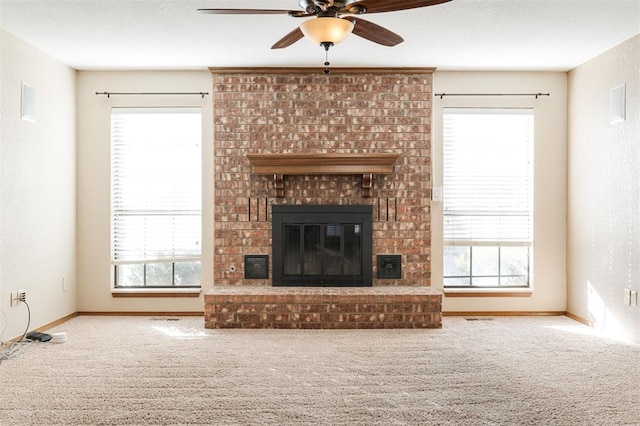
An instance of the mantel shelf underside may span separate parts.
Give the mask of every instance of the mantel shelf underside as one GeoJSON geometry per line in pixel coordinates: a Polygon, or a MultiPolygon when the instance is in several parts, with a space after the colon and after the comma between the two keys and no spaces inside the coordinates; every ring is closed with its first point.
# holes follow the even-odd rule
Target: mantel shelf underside
{"type": "Polygon", "coordinates": [[[323,153],[321,154],[247,154],[248,159],[252,165],[254,174],[259,175],[268,175],[273,176],[277,197],[284,197],[284,175],[362,175],[363,197],[371,196],[372,181],[375,174],[393,174],[393,166],[399,156],[395,153],[323,153]]]}

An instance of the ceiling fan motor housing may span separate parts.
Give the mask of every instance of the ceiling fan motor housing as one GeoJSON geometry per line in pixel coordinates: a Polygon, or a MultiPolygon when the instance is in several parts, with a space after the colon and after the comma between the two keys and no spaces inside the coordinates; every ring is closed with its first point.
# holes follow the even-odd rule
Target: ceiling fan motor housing
{"type": "Polygon", "coordinates": [[[340,12],[352,14],[362,14],[366,12],[366,8],[357,1],[355,0],[340,0],[336,1],[332,0],[299,0],[298,2],[299,6],[303,9],[310,15],[323,15],[321,14],[330,12],[332,16],[337,16],[340,12]]]}

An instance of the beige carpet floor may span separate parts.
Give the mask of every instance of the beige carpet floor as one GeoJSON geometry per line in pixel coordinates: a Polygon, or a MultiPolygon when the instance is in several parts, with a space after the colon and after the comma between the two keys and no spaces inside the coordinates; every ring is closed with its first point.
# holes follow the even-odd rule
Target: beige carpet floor
{"type": "Polygon", "coordinates": [[[104,317],[80,316],[49,331],[65,331],[69,337],[66,343],[31,343],[23,345],[15,355],[0,364],[0,425],[533,425],[640,425],[640,347],[598,337],[588,328],[565,317],[497,317],[487,321],[445,317],[442,330],[204,330],[202,318],[104,317]]]}

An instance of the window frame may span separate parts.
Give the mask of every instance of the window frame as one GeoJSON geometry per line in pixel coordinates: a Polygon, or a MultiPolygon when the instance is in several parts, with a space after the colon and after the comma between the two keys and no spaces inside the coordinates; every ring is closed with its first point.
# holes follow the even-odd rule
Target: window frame
{"type": "MultiPolygon", "coordinates": [[[[475,107],[444,107],[442,113],[443,132],[442,136],[443,162],[443,191],[444,197],[442,206],[443,224],[443,287],[445,291],[480,291],[489,292],[498,290],[521,291],[519,290],[529,291],[532,286],[533,244],[533,204],[534,176],[533,157],[535,142],[534,126],[535,122],[535,110],[531,107],[475,107]],[[479,115],[505,112],[507,114],[515,113],[527,115],[531,120],[527,123],[529,132],[524,140],[528,152],[524,153],[528,161],[526,170],[528,207],[526,216],[528,223],[527,236],[523,238],[510,239],[488,238],[484,234],[483,238],[457,238],[447,234],[447,216],[455,216],[456,212],[447,214],[447,123],[447,114],[463,112],[465,114],[479,115]],[[502,273],[500,261],[503,249],[510,247],[526,247],[526,276],[524,282],[517,284],[503,284],[500,278],[506,275],[502,273]],[[482,247],[497,247],[497,269],[495,274],[484,274],[474,275],[473,250],[482,247]],[[461,275],[447,274],[447,247],[468,247],[468,275],[461,275]],[[474,278],[486,277],[497,279],[497,284],[491,285],[479,285],[473,283],[474,278]],[[457,278],[468,279],[468,284],[447,284],[447,281],[457,278]]],[[[522,273],[514,276],[524,276],[522,273]]],[[[503,217],[501,214],[495,217],[503,217]]],[[[475,215],[469,214],[470,218],[475,215]]]]}
{"type": "MultiPolygon", "coordinates": [[[[202,107],[198,106],[168,107],[162,106],[144,106],[140,107],[110,107],[110,116],[111,120],[110,129],[110,156],[111,160],[110,171],[110,255],[112,270],[111,286],[113,295],[125,296],[132,293],[143,291],[149,291],[156,295],[163,295],[180,294],[188,296],[192,294],[197,295],[202,287],[202,241],[203,219],[202,174],[203,146],[202,107]],[[116,180],[115,173],[116,163],[114,158],[116,154],[114,134],[114,115],[121,114],[138,114],[142,113],[159,114],[173,113],[197,114],[198,118],[197,137],[197,180],[198,208],[189,212],[192,217],[195,213],[198,226],[197,256],[194,251],[189,255],[179,255],[151,257],[144,255],[140,258],[117,259],[116,238],[116,224],[118,215],[114,200],[119,193],[116,193],[115,184],[116,180]],[[157,264],[171,264],[171,274],[170,283],[159,285],[148,285],[146,270],[150,267],[157,264]],[[142,285],[123,285],[119,283],[120,268],[129,265],[141,265],[144,270],[142,285]],[[176,284],[176,264],[196,263],[197,273],[197,282],[182,284],[176,284]]],[[[128,212],[135,212],[139,217],[154,216],[148,209],[137,210],[132,209],[128,212]],[[146,216],[142,211],[147,210],[146,216]]],[[[166,216],[176,215],[178,210],[167,209],[166,216]]],[[[178,145],[169,143],[174,147],[178,145]]],[[[195,180],[192,176],[191,183],[195,180]]]]}

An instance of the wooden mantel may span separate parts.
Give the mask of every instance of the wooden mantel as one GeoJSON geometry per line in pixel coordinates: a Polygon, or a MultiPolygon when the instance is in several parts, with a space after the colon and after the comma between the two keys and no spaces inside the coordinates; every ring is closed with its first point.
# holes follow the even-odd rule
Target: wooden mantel
{"type": "Polygon", "coordinates": [[[371,193],[373,174],[393,174],[393,165],[400,155],[396,153],[323,153],[321,154],[246,154],[253,167],[253,172],[257,175],[272,175],[274,179],[274,186],[278,197],[284,197],[284,175],[352,175],[361,174],[363,178],[362,184],[364,197],[369,197],[371,193]]]}

